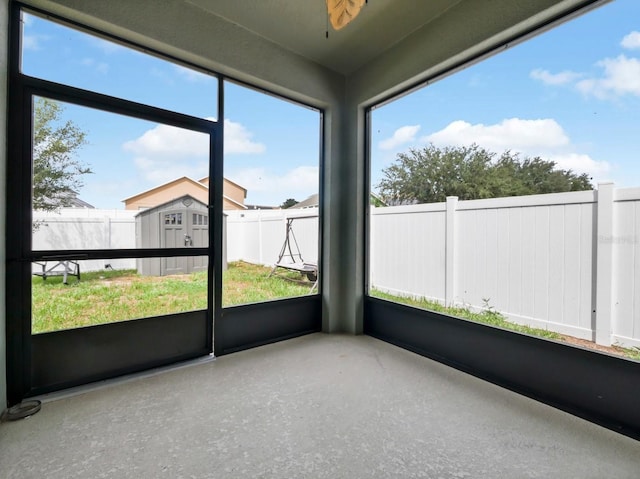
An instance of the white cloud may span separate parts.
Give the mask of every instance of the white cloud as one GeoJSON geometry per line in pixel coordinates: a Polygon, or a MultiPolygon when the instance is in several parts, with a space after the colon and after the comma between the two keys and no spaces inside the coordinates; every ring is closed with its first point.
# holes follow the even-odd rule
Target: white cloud
{"type": "MultiPolygon", "coordinates": [[[[147,131],[137,139],[126,142],[123,146],[125,150],[141,155],[188,156],[207,156],[209,151],[209,140],[206,134],[165,125],[159,125],[147,131]]],[[[246,129],[242,124],[225,119],[225,153],[242,154],[253,154],[262,153],[267,150],[263,144],[252,141],[253,134],[246,129]]]]}
{"type": "Polygon", "coordinates": [[[396,148],[404,144],[412,142],[415,140],[415,137],[421,127],[420,125],[409,125],[398,128],[394,133],[391,138],[386,139],[379,142],[379,148],[383,150],[391,150],[396,148]]]}
{"type": "MultiPolygon", "coordinates": [[[[145,179],[155,183],[161,183],[182,176],[200,177],[206,175],[208,171],[209,139],[208,135],[201,133],[165,125],[157,125],[134,140],[129,141],[123,144],[123,149],[135,155],[134,163],[145,179]]],[[[242,124],[225,119],[225,153],[261,153],[266,150],[265,145],[251,141],[252,134],[242,124]]]]}
{"type": "Polygon", "coordinates": [[[39,40],[38,36],[32,35],[24,35],[22,38],[22,45],[25,50],[30,50],[34,51],[40,49],[39,40]]]}
{"type": "Polygon", "coordinates": [[[30,26],[33,24],[34,20],[34,16],[29,14],[28,13],[23,11],[22,13],[21,11],[21,17],[22,21],[25,26],[30,26]]]}
{"type": "Polygon", "coordinates": [[[109,69],[109,65],[104,62],[98,61],[92,58],[84,58],[81,62],[82,65],[87,67],[93,69],[99,73],[104,74],[108,73],[109,69]]]}
{"type": "Polygon", "coordinates": [[[583,74],[567,70],[554,74],[549,72],[548,70],[540,69],[535,69],[530,72],[530,77],[534,79],[538,80],[545,84],[550,85],[561,85],[570,83],[574,81],[583,76],[583,74]]]}
{"type": "Polygon", "coordinates": [[[250,193],[273,192],[278,198],[283,197],[281,202],[288,197],[294,197],[300,201],[310,195],[318,192],[319,188],[319,166],[299,166],[281,175],[271,172],[264,168],[248,168],[239,170],[228,175],[230,179],[246,188],[250,193]]]}
{"type": "Polygon", "coordinates": [[[196,178],[206,176],[207,172],[209,145],[208,135],[165,125],[158,125],[134,140],[124,143],[123,149],[136,155],[134,159],[135,166],[146,180],[155,184],[160,184],[178,177],[187,176],[196,178]]]}
{"type": "Polygon", "coordinates": [[[98,49],[103,53],[109,55],[119,52],[124,51],[133,51],[128,48],[108,40],[97,37],[90,35],[83,36],[89,44],[98,49]]]}
{"type": "Polygon", "coordinates": [[[588,173],[590,176],[602,179],[604,174],[605,175],[611,171],[611,165],[605,161],[597,161],[585,154],[573,153],[566,154],[553,154],[545,158],[556,162],[557,167],[563,169],[569,169],[581,173],[588,173]]]}
{"type": "Polygon", "coordinates": [[[192,69],[184,67],[180,65],[173,65],[174,70],[182,77],[188,82],[193,83],[204,83],[209,82],[214,78],[211,76],[192,69]]]}
{"type": "Polygon", "coordinates": [[[633,31],[624,37],[621,43],[621,47],[628,49],[640,49],[640,31],[633,31]]]}
{"type": "Polygon", "coordinates": [[[477,124],[473,125],[462,120],[454,121],[441,130],[423,138],[424,141],[433,143],[437,145],[454,145],[458,146],[476,143],[492,151],[501,152],[508,149],[514,151],[529,151],[537,149],[548,149],[561,147],[569,144],[569,139],[560,125],[554,119],[539,119],[531,120],[512,118],[493,125],[477,124]]]}
{"type": "Polygon", "coordinates": [[[255,142],[252,140],[253,134],[241,124],[227,119],[224,122],[224,131],[225,153],[232,154],[258,154],[263,153],[267,150],[264,144],[255,142]]]}
{"type": "MultiPolygon", "coordinates": [[[[573,84],[578,91],[587,96],[592,96],[602,100],[613,99],[626,95],[640,96],[640,59],[622,54],[614,58],[605,58],[594,64],[601,70],[600,74],[585,76],[587,75],[567,70],[555,74],[543,69],[535,69],[530,72],[530,77],[549,85],[558,85],[573,84]]],[[[624,37],[620,44],[624,48],[631,50],[640,50],[640,31],[633,31],[624,37]]]]}
{"type": "Polygon", "coordinates": [[[616,58],[607,58],[597,63],[598,66],[604,69],[602,78],[592,78],[581,80],[576,85],[579,91],[586,95],[592,95],[600,99],[608,99],[614,97],[622,96],[627,94],[640,96],[640,60],[636,58],[629,58],[624,55],[621,55],[616,58]]]}
{"type": "Polygon", "coordinates": [[[129,151],[138,155],[172,157],[196,156],[203,157],[208,155],[209,147],[209,142],[208,135],[201,133],[165,125],[159,125],[149,130],[135,140],[126,142],[123,146],[125,151],[129,151]]]}
{"type": "Polygon", "coordinates": [[[493,125],[473,124],[460,120],[451,123],[441,130],[426,136],[421,139],[426,142],[430,142],[437,146],[467,146],[475,143],[498,154],[508,150],[528,156],[539,156],[544,159],[555,161],[558,167],[564,169],[570,169],[578,173],[587,173],[596,179],[601,179],[611,168],[607,162],[594,160],[586,154],[576,152],[576,147],[572,145],[570,139],[560,124],[553,119],[536,119],[532,120],[512,118],[493,125]]]}
{"type": "Polygon", "coordinates": [[[135,157],[134,162],[135,166],[141,173],[144,179],[150,182],[155,186],[180,177],[186,176],[197,179],[208,175],[208,161],[189,161],[182,159],[175,161],[168,158],[157,157],[152,159],[147,157],[135,157]]]}
{"type": "Polygon", "coordinates": [[[48,35],[36,34],[30,34],[24,33],[22,39],[22,46],[24,50],[37,51],[42,49],[42,44],[48,41],[52,38],[48,35]]]}

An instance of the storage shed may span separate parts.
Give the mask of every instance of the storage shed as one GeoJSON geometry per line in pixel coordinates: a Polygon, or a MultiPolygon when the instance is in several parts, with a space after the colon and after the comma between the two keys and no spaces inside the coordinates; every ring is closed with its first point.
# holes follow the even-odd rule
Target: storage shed
{"type": "MultiPolygon", "coordinates": [[[[188,247],[199,248],[208,246],[209,210],[207,205],[187,194],[152,208],[144,210],[136,215],[136,248],[175,248],[188,247]]],[[[207,269],[207,258],[203,256],[147,258],[137,260],[137,267],[138,273],[144,275],[161,276],[175,274],[186,274],[207,269]]],[[[223,247],[223,268],[226,269],[226,248],[223,247]]]]}

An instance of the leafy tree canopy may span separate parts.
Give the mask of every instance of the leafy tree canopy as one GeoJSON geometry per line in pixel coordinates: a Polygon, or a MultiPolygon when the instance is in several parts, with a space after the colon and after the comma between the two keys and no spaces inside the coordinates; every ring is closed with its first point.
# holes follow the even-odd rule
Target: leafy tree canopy
{"type": "Polygon", "coordinates": [[[453,146],[438,148],[431,144],[421,149],[410,149],[408,153],[400,153],[392,165],[382,171],[383,177],[377,186],[383,198],[390,204],[406,204],[440,202],[445,201],[447,196],[455,196],[463,200],[587,190],[594,189],[588,174],[577,174],[570,170],[557,169],[554,161],[544,160],[539,157],[523,157],[507,150],[499,156],[492,152],[475,144],[468,146],[453,146]]]}
{"type": "Polygon", "coordinates": [[[42,210],[55,210],[61,207],[68,206],[83,184],[81,176],[92,172],[88,166],[76,158],[76,154],[81,147],[86,144],[86,133],[71,121],[62,121],[63,107],[57,102],[43,98],[38,98],[34,106],[33,161],[33,209],[42,210]]]}
{"type": "Polygon", "coordinates": [[[298,202],[298,201],[292,198],[290,198],[286,200],[279,206],[283,209],[286,209],[296,205],[298,202]]]}

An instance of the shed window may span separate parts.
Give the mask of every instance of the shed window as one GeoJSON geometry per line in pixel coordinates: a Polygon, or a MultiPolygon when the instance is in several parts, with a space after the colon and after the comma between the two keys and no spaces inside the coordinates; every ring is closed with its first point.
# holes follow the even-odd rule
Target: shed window
{"type": "Polygon", "coordinates": [[[165,218],[164,223],[167,225],[182,225],[182,213],[171,213],[169,214],[165,214],[164,217],[165,218]]]}

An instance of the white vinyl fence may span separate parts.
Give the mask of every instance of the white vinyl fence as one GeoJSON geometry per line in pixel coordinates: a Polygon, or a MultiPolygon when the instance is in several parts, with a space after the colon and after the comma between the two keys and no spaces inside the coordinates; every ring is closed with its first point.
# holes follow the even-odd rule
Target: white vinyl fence
{"type": "MultiPolygon", "coordinates": [[[[318,261],[319,232],[318,207],[299,210],[265,210],[225,211],[227,230],[226,251],[227,261],[243,261],[270,266],[276,263],[286,237],[286,227],[288,219],[292,219],[290,241],[293,254],[300,253],[304,261],[313,263],[318,261]]],[[[34,212],[34,219],[33,250],[136,248],[135,215],[139,212],[131,210],[112,210],[64,208],[57,212],[34,212]]],[[[82,261],[82,271],[95,271],[102,270],[108,265],[114,269],[136,269],[136,259],[82,261]]]]}
{"type": "MultiPolygon", "coordinates": [[[[95,249],[135,248],[135,215],[139,211],[110,209],[61,208],[58,212],[47,212],[35,211],[33,219],[35,224],[32,240],[34,250],[95,249]]],[[[103,270],[108,265],[114,269],[136,269],[136,259],[111,259],[109,260],[88,260],[82,261],[81,272],[103,270]]]]}
{"type": "Polygon", "coordinates": [[[291,230],[290,241],[293,254],[300,253],[304,262],[317,263],[318,259],[319,239],[319,227],[318,208],[306,209],[233,211],[227,211],[227,258],[229,262],[241,260],[257,264],[268,265],[273,265],[277,262],[279,254],[285,241],[287,220],[291,219],[291,230]]]}
{"type": "MultiPolygon", "coordinates": [[[[640,188],[615,190],[612,183],[602,183],[596,191],[465,201],[449,198],[446,203],[375,208],[371,212],[370,284],[373,288],[401,296],[428,298],[449,305],[459,305],[477,309],[492,307],[518,323],[551,330],[600,343],[640,347],[640,188]]],[[[227,211],[227,261],[243,261],[272,266],[277,260],[285,238],[287,219],[293,217],[292,227],[301,254],[306,262],[318,262],[318,212],[316,208],[301,210],[227,211]]],[[[135,246],[135,212],[119,210],[88,210],[68,209],[57,215],[41,215],[36,218],[41,223],[34,233],[34,249],[130,248],[135,246]]],[[[113,268],[135,268],[135,260],[108,260],[113,268]]],[[[102,261],[83,269],[102,269],[107,262],[102,261]]]]}
{"type": "Polygon", "coordinates": [[[579,192],[467,201],[459,201],[454,197],[448,198],[446,203],[378,208],[372,208],[371,225],[370,280],[372,288],[402,296],[428,298],[449,305],[465,306],[474,309],[492,307],[506,315],[512,321],[606,344],[616,343],[627,346],[640,346],[640,188],[614,190],[612,183],[601,183],[597,191],[579,192]]]}

